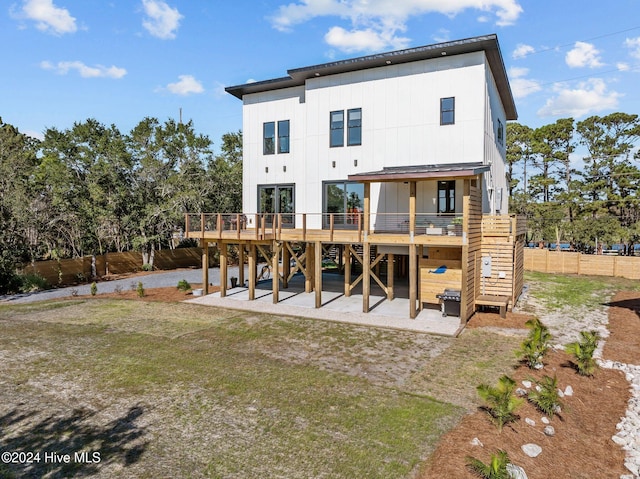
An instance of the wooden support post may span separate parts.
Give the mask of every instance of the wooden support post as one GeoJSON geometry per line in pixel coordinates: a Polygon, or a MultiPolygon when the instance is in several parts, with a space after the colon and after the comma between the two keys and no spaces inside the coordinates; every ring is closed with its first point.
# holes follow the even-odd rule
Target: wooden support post
{"type": "Polygon", "coordinates": [[[280,246],[277,241],[273,241],[272,250],[272,281],[273,299],[273,303],[276,304],[279,302],[279,278],[280,274],[279,270],[279,266],[280,246]]]}
{"type": "Polygon", "coordinates": [[[363,290],[363,312],[368,313],[370,305],[370,276],[371,272],[370,265],[370,246],[368,242],[364,242],[363,245],[363,290]]]}
{"type": "Polygon", "coordinates": [[[255,300],[255,291],[257,275],[257,260],[256,245],[252,242],[249,247],[249,263],[248,267],[249,281],[249,300],[255,300]]]}
{"type": "Polygon", "coordinates": [[[364,222],[363,229],[365,238],[367,238],[370,232],[370,188],[371,184],[367,181],[364,185],[364,219],[363,217],[364,222]]]}
{"type": "Polygon", "coordinates": [[[411,319],[415,319],[417,315],[416,305],[418,288],[417,287],[417,260],[416,245],[410,242],[409,247],[409,314],[411,319]]]}
{"type": "Polygon", "coordinates": [[[239,255],[238,262],[239,262],[238,267],[238,284],[243,288],[245,281],[245,273],[244,269],[245,259],[245,248],[244,244],[238,244],[238,257],[239,255]]]}
{"type": "Polygon", "coordinates": [[[322,244],[319,240],[314,243],[314,251],[315,265],[314,278],[315,300],[315,307],[319,309],[322,305],[322,263],[322,244]]]}
{"type": "Polygon", "coordinates": [[[394,254],[390,252],[387,256],[387,299],[391,301],[394,299],[394,254]]]}
{"type": "Polygon", "coordinates": [[[345,297],[351,297],[351,254],[350,245],[344,245],[344,266],[345,284],[344,293],[345,297]]]}
{"type": "Polygon", "coordinates": [[[410,237],[413,238],[415,234],[416,212],[416,181],[410,181],[410,186],[409,209],[409,227],[410,237]]]}
{"type": "Polygon", "coordinates": [[[314,287],[315,255],[315,250],[312,243],[306,243],[306,262],[305,260],[306,265],[305,288],[305,293],[311,293],[314,287]]]}
{"type": "Polygon", "coordinates": [[[283,245],[282,252],[283,278],[283,286],[282,284],[283,289],[288,289],[288,282],[291,269],[291,254],[289,249],[286,244],[283,245]]]}
{"type": "Polygon", "coordinates": [[[208,241],[203,240],[201,241],[202,257],[202,274],[203,294],[207,295],[209,291],[208,287],[209,283],[209,246],[208,241]]]}
{"type": "Polygon", "coordinates": [[[228,249],[226,243],[219,242],[218,245],[220,252],[220,297],[226,297],[228,276],[228,270],[227,272],[228,263],[228,249]]]}

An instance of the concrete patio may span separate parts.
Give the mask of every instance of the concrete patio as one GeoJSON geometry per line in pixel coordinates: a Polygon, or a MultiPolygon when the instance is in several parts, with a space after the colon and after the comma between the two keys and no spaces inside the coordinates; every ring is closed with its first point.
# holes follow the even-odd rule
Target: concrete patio
{"type": "Polygon", "coordinates": [[[414,320],[409,318],[409,300],[404,293],[406,288],[402,283],[397,285],[396,298],[389,302],[373,284],[370,299],[370,313],[362,312],[363,298],[357,289],[349,298],[344,295],[343,276],[331,273],[323,273],[322,308],[315,308],[315,293],[304,293],[304,279],[301,275],[294,278],[290,283],[288,288],[279,290],[279,302],[274,305],[270,280],[259,283],[255,293],[255,300],[250,302],[248,288],[238,287],[227,290],[227,297],[221,298],[218,292],[188,300],[190,303],[280,315],[295,316],[377,327],[406,330],[455,337],[465,328],[460,322],[460,318],[451,316],[443,317],[439,308],[435,307],[422,309],[414,320]]]}

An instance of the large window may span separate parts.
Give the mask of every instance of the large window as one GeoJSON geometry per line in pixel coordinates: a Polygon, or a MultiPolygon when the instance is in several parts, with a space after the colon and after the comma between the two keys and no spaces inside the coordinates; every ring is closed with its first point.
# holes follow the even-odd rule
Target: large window
{"type": "Polygon", "coordinates": [[[362,112],[360,108],[348,110],[347,123],[348,127],[347,138],[347,146],[357,145],[361,145],[362,112]]]}
{"type": "Polygon", "coordinates": [[[502,147],[504,144],[504,127],[502,122],[499,118],[497,121],[497,135],[496,133],[497,139],[497,143],[501,145],[502,147]]]}
{"type": "Polygon", "coordinates": [[[286,228],[293,228],[295,217],[295,186],[291,184],[281,184],[279,185],[258,185],[258,212],[264,215],[267,226],[273,225],[274,218],[276,214],[282,214],[282,226],[286,228]]]}
{"type": "Polygon", "coordinates": [[[263,155],[270,155],[275,153],[275,122],[265,122],[263,125],[263,155]]]}
{"type": "Polygon", "coordinates": [[[440,125],[450,125],[455,123],[455,97],[449,97],[447,98],[440,98],[440,125]]]}
{"type": "Polygon", "coordinates": [[[438,181],[438,213],[455,213],[455,181],[438,181]]]}
{"type": "Polygon", "coordinates": [[[278,153],[289,153],[289,140],[290,136],[289,129],[289,120],[285,120],[281,121],[278,121],[278,153]]]}
{"type": "Polygon", "coordinates": [[[344,111],[334,111],[330,113],[330,147],[340,147],[344,146],[344,111]]]}
{"type": "Polygon", "coordinates": [[[364,199],[364,185],[360,183],[344,181],[323,182],[323,224],[325,227],[329,226],[332,214],[334,227],[341,228],[357,228],[358,222],[358,218],[363,211],[364,199]]]}

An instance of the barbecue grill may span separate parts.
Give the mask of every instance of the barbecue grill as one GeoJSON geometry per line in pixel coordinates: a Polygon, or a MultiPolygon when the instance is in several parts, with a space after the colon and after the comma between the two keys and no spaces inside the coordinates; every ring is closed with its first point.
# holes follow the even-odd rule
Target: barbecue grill
{"type": "Polygon", "coordinates": [[[442,316],[445,317],[449,315],[459,317],[460,313],[461,291],[452,289],[445,289],[442,294],[437,294],[436,297],[441,300],[441,306],[442,316]]]}

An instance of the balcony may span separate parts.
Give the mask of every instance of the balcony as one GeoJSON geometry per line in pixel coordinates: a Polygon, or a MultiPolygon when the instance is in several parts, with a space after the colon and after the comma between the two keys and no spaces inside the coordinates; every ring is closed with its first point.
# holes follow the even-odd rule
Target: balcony
{"type": "Polygon", "coordinates": [[[236,241],[312,241],[358,243],[366,241],[377,243],[408,244],[412,242],[418,244],[463,245],[463,216],[459,214],[439,214],[416,213],[412,219],[410,213],[373,213],[366,215],[360,211],[356,213],[335,213],[327,214],[299,213],[267,214],[218,213],[186,214],[186,237],[199,239],[236,241]]]}

